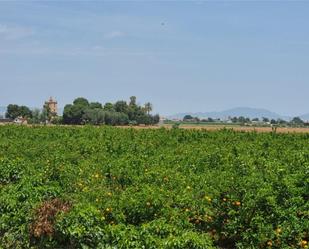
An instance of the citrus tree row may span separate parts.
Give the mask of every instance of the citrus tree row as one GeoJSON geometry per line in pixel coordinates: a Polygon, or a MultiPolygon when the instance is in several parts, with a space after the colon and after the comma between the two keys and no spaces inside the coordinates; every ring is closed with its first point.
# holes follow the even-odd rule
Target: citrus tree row
{"type": "Polygon", "coordinates": [[[309,214],[309,134],[285,134],[237,132],[224,130],[214,132],[173,129],[128,129],[108,127],[33,127],[1,126],[0,131],[0,248],[165,248],[188,249],[213,248],[308,248],[309,214]]]}

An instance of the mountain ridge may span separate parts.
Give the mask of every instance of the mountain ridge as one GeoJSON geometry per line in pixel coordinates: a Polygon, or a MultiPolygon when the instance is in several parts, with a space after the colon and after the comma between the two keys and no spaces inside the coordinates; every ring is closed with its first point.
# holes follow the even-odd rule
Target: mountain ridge
{"type": "Polygon", "coordinates": [[[307,113],[300,116],[300,117],[302,120],[309,121],[309,113],[307,113]]]}
{"type": "MultiPolygon", "coordinates": [[[[280,119],[289,120],[296,116],[281,115],[275,112],[262,108],[240,107],[235,107],[237,108],[233,108],[221,111],[203,112],[191,112],[177,113],[173,115],[169,115],[168,118],[171,119],[181,119],[186,115],[190,115],[195,117],[204,118],[209,118],[207,117],[213,118],[228,119],[228,117],[237,117],[242,116],[250,118],[260,118],[265,117],[271,119],[280,119]]],[[[301,118],[307,120],[309,120],[309,112],[308,114],[304,114],[299,116],[301,118]]]]}

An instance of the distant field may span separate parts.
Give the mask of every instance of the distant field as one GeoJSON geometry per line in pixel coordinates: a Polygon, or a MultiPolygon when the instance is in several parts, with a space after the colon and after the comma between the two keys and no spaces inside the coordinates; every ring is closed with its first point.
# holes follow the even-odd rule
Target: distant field
{"type": "Polygon", "coordinates": [[[122,129],[113,127],[71,126],[32,127],[22,126],[0,126],[0,248],[29,248],[34,249],[47,248],[154,249],[208,249],[307,248],[309,225],[309,179],[308,175],[309,163],[309,134],[298,134],[239,132],[228,130],[213,131],[188,129],[122,129]]]}
{"type": "MultiPolygon", "coordinates": [[[[247,126],[231,125],[190,125],[186,124],[184,125],[180,125],[180,128],[187,129],[199,129],[214,130],[218,130],[226,128],[228,129],[232,129],[236,131],[248,131],[265,132],[269,132],[273,131],[271,127],[251,127],[247,126]]],[[[307,133],[309,132],[309,128],[303,128],[285,127],[278,127],[275,132],[284,133],[292,132],[301,133],[307,133]]]]}
{"type": "MultiPolygon", "coordinates": [[[[235,131],[243,131],[254,132],[252,131],[261,132],[271,132],[274,130],[270,127],[254,127],[235,125],[231,124],[229,125],[225,125],[217,124],[219,125],[201,124],[182,124],[178,127],[181,129],[187,129],[202,130],[215,131],[225,129],[231,129],[235,131]]],[[[275,132],[282,133],[309,133],[309,128],[284,127],[278,127],[275,132]]],[[[145,129],[156,129],[164,127],[165,128],[170,129],[172,128],[172,124],[165,124],[161,126],[118,126],[121,128],[126,128],[145,129]]]]}
{"type": "MultiPolygon", "coordinates": [[[[211,131],[215,131],[225,129],[231,129],[235,131],[262,132],[271,132],[274,130],[270,127],[256,127],[244,126],[232,124],[223,124],[225,125],[219,124],[180,124],[179,128],[183,129],[206,130],[211,131]]],[[[303,128],[291,127],[278,127],[275,132],[282,133],[309,133],[309,127],[307,128],[301,127],[303,128]]],[[[145,129],[154,129],[165,128],[170,129],[172,128],[172,124],[162,124],[164,125],[142,126],[115,126],[118,128],[124,128],[145,129]]],[[[85,127],[82,125],[49,125],[47,126],[72,127],[85,127]]],[[[35,128],[36,127],[44,127],[44,125],[34,125],[35,128]]],[[[8,124],[6,124],[0,123],[0,126],[4,126],[8,124]]],[[[32,127],[33,125],[27,125],[28,127],[32,127]]],[[[101,126],[97,126],[97,128],[99,127],[101,126]]]]}

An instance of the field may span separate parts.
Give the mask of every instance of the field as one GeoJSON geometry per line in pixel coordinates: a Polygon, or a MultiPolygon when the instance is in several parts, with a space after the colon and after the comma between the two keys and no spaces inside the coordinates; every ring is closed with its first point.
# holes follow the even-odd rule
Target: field
{"type": "Polygon", "coordinates": [[[309,127],[307,126],[303,126],[299,127],[295,126],[291,126],[275,125],[273,128],[271,125],[251,124],[246,125],[242,124],[232,123],[220,123],[212,122],[214,123],[201,122],[195,123],[197,122],[190,122],[178,121],[180,122],[173,121],[169,121],[164,123],[163,127],[170,128],[174,126],[172,125],[178,125],[179,128],[186,129],[190,129],[207,130],[211,131],[225,129],[232,129],[236,131],[263,132],[273,132],[274,128],[278,133],[309,133],[309,127]]]}
{"type": "MultiPolygon", "coordinates": [[[[227,129],[236,131],[257,132],[274,132],[274,128],[273,130],[272,127],[252,126],[245,126],[229,124],[230,125],[220,124],[211,125],[207,124],[180,124],[178,128],[182,129],[197,130],[215,131],[219,131],[223,129],[227,129]]],[[[309,133],[309,128],[305,127],[277,127],[275,131],[277,133],[309,133]]],[[[158,125],[154,126],[133,126],[132,128],[141,129],[156,129],[161,128],[163,127],[167,129],[171,129],[173,126],[170,124],[165,124],[161,126],[158,125]]],[[[130,126],[119,126],[119,128],[131,128],[130,126]]]]}
{"type": "MultiPolygon", "coordinates": [[[[211,131],[225,129],[232,129],[236,131],[240,131],[259,132],[271,132],[273,131],[272,127],[268,127],[256,126],[257,127],[251,126],[231,125],[198,125],[200,124],[195,125],[183,124],[178,128],[189,129],[207,130],[211,131]]],[[[282,133],[309,133],[309,128],[301,127],[277,127],[275,132],[282,133]]]]}
{"type": "Polygon", "coordinates": [[[240,132],[229,130],[212,131],[184,129],[125,129],[110,127],[32,127],[7,125],[0,127],[0,248],[94,248],[151,249],[162,248],[173,249],[232,248],[246,249],[255,248],[308,248],[309,214],[309,133],[272,133],[240,132]]]}

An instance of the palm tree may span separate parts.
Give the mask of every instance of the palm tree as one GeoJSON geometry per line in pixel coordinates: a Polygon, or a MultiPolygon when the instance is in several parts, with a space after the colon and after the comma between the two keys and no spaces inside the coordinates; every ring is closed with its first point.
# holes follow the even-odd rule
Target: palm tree
{"type": "Polygon", "coordinates": [[[149,115],[149,114],[152,110],[152,104],[149,102],[145,103],[145,104],[144,108],[147,114],[149,115]]]}

